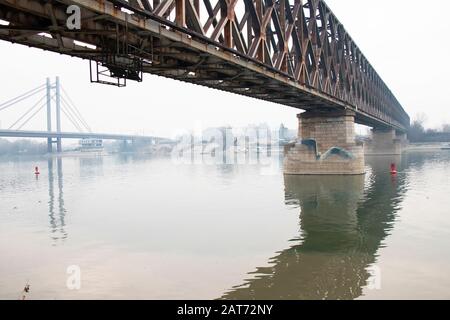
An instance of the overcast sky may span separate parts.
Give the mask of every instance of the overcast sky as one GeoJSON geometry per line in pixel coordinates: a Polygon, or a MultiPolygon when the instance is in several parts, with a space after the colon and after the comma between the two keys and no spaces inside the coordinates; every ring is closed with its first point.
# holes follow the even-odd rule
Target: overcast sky
{"type": "MultiPolygon", "coordinates": [[[[191,128],[226,125],[241,126],[251,123],[266,123],[276,128],[281,122],[293,129],[297,126],[296,116],[298,110],[287,107],[146,74],[142,83],[128,82],[127,87],[121,88],[89,83],[89,66],[87,61],[5,42],[0,40],[0,68],[1,72],[0,103],[18,95],[45,82],[46,77],[59,75],[65,88],[93,130],[97,132],[126,133],[140,133],[170,136],[177,132],[191,128]]],[[[450,0],[405,1],[327,0],[329,5],[368,59],[391,89],[412,118],[421,111],[427,114],[427,127],[437,127],[444,123],[450,123],[450,43],[449,39],[450,29],[450,0]]],[[[18,105],[16,110],[0,111],[1,128],[8,128],[31,104],[18,105]]],[[[38,119],[22,129],[45,129],[45,115],[41,112],[38,119]]],[[[70,123],[64,120],[63,131],[74,131],[70,123]]]]}

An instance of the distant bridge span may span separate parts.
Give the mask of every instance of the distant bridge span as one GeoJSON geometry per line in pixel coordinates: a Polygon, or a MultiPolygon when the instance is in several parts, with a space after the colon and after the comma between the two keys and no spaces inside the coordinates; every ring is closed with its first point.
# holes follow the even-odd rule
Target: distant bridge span
{"type": "Polygon", "coordinates": [[[126,79],[142,81],[142,71],[269,101],[305,110],[322,111],[349,109],[354,112],[356,122],[379,128],[391,128],[404,133],[409,125],[409,117],[395,97],[359,49],[342,25],[323,0],[100,0],[0,0],[0,18],[5,22],[0,27],[0,39],[91,60],[91,80],[106,83],[102,78],[106,75],[111,76],[117,84],[126,79]],[[66,24],[69,15],[65,12],[70,4],[81,7],[81,29],[69,30],[66,24]]]}
{"type": "Polygon", "coordinates": [[[0,130],[0,137],[6,137],[29,138],[51,138],[58,139],[56,138],[65,139],[91,139],[114,140],[141,141],[154,141],[157,143],[162,143],[171,142],[172,140],[165,138],[156,137],[150,136],[130,135],[94,133],[68,132],[59,132],[38,131],[16,130],[0,130]]]}

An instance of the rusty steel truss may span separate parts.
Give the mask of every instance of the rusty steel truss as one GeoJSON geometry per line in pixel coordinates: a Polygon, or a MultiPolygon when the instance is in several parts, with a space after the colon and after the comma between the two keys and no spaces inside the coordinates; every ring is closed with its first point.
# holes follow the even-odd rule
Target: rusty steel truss
{"type": "MultiPolygon", "coordinates": [[[[337,108],[355,110],[357,122],[376,127],[391,127],[403,132],[409,125],[409,117],[395,97],[362,53],[336,17],[323,0],[76,0],[0,0],[0,39],[91,60],[96,66],[106,68],[108,75],[115,81],[97,80],[103,83],[113,83],[128,79],[142,81],[141,72],[154,74],[307,110],[326,111],[337,108]],[[66,10],[71,4],[81,7],[81,29],[70,30],[66,24],[69,15],[66,10]]],[[[99,72],[97,78],[105,74],[99,72]]]]}

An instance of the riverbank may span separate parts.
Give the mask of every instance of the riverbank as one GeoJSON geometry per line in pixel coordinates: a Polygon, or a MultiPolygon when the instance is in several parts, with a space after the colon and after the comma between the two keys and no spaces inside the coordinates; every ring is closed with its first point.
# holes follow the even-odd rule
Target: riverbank
{"type": "Polygon", "coordinates": [[[450,148],[450,144],[448,143],[410,143],[405,149],[404,151],[408,152],[413,151],[425,151],[423,152],[430,151],[434,151],[443,150],[443,148],[450,148]]]}

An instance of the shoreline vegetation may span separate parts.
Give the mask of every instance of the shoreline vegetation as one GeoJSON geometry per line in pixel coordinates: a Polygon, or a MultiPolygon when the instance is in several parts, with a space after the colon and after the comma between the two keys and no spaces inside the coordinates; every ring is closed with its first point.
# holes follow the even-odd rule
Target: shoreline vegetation
{"type": "Polygon", "coordinates": [[[450,143],[442,142],[413,142],[408,144],[408,145],[404,150],[405,152],[416,151],[432,151],[443,150],[443,148],[450,148],[450,143]]]}
{"type": "MultiPolygon", "coordinates": [[[[44,156],[49,155],[47,151],[47,142],[32,140],[34,139],[20,139],[11,141],[7,139],[0,138],[0,157],[21,156],[44,156]]],[[[121,142],[113,142],[104,145],[104,151],[107,153],[115,153],[119,152],[134,151],[132,150],[123,149],[121,142]]],[[[63,149],[63,154],[70,153],[76,153],[80,152],[79,148],[73,146],[63,149]]],[[[90,154],[87,151],[86,154],[90,154]]]]}
{"type": "MultiPolygon", "coordinates": [[[[411,130],[415,130],[415,134],[408,134],[408,138],[410,142],[404,150],[405,152],[412,151],[432,151],[450,148],[450,132],[439,132],[431,130],[426,131],[415,128],[412,126],[411,130]]],[[[34,141],[30,139],[23,139],[12,141],[0,138],[0,157],[21,156],[44,156],[48,155],[47,150],[47,143],[34,141]]],[[[127,150],[121,150],[115,146],[111,145],[112,146],[107,145],[101,154],[105,155],[124,152],[127,150]]],[[[68,149],[63,152],[65,154],[78,153],[76,149],[68,149]]],[[[89,154],[90,152],[85,153],[89,154]]]]}
{"type": "Polygon", "coordinates": [[[419,114],[414,122],[413,120],[407,133],[408,139],[411,143],[427,143],[431,144],[438,143],[450,143],[450,124],[443,124],[440,130],[436,129],[425,129],[424,123],[426,122],[426,115],[422,114],[419,114]]]}
{"type": "Polygon", "coordinates": [[[6,156],[29,155],[45,155],[47,152],[47,144],[43,142],[39,142],[27,139],[23,139],[12,141],[5,139],[0,139],[0,156],[6,156]]]}

